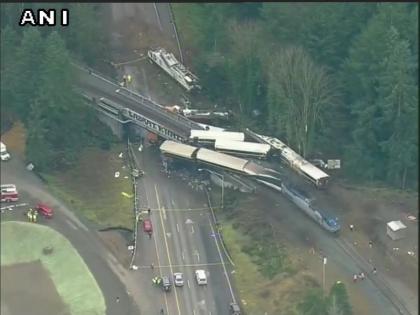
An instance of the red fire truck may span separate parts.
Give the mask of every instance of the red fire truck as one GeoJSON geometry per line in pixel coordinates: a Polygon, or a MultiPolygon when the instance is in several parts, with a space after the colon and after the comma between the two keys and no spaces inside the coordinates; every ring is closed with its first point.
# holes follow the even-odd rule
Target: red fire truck
{"type": "Polygon", "coordinates": [[[1,185],[1,192],[0,197],[1,195],[1,202],[13,202],[18,201],[19,197],[18,196],[18,192],[15,185],[13,184],[3,184],[5,185],[1,185]]]}

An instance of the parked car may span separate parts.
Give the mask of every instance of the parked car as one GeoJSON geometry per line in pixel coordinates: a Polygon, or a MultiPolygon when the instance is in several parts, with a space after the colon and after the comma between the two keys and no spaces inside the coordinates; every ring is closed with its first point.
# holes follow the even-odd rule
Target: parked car
{"type": "Polygon", "coordinates": [[[175,286],[183,286],[184,284],[183,274],[178,272],[179,273],[174,273],[174,282],[175,286]]]}
{"type": "Polygon", "coordinates": [[[162,276],[162,287],[164,291],[170,291],[172,285],[168,276],[162,276]]]}
{"type": "Polygon", "coordinates": [[[232,302],[231,304],[230,302],[230,314],[233,315],[241,315],[240,309],[238,305],[237,304],[232,302]]]}
{"type": "Polygon", "coordinates": [[[10,159],[10,155],[7,151],[6,146],[3,142],[0,142],[1,149],[0,147],[0,149],[1,161],[6,161],[10,159]]]}
{"type": "Polygon", "coordinates": [[[53,209],[46,205],[42,203],[39,203],[35,208],[38,212],[40,214],[47,218],[52,218],[53,214],[53,209]]]}
{"type": "Polygon", "coordinates": [[[199,286],[200,285],[206,285],[207,283],[207,279],[206,272],[203,270],[196,270],[195,272],[196,280],[199,286]]]}

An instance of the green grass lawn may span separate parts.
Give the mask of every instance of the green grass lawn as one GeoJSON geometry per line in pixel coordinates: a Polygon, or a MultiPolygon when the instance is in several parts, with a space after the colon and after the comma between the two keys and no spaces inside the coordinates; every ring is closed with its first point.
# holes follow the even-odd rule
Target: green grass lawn
{"type": "Polygon", "coordinates": [[[72,315],[101,314],[105,314],[106,308],[105,301],[101,291],[97,283],[86,264],[68,240],[59,233],[48,227],[31,223],[10,221],[1,223],[1,265],[9,265],[40,260],[45,268],[48,270],[58,292],[62,299],[70,308],[72,315]],[[49,255],[44,255],[41,250],[48,246],[53,247],[53,253],[49,255]]]}
{"type": "Polygon", "coordinates": [[[41,174],[47,179],[49,188],[73,209],[77,211],[89,220],[97,224],[101,227],[124,227],[132,229],[133,225],[133,200],[121,194],[124,192],[132,196],[132,183],[129,174],[128,168],[123,168],[124,164],[122,159],[117,156],[122,152],[125,152],[124,145],[114,145],[111,150],[107,151],[96,148],[89,148],[83,151],[79,163],[73,169],[60,173],[56,172],[52,174],[41,174]],[[118,178],[113,177],[116,171],[121,172],[118,178]]]}

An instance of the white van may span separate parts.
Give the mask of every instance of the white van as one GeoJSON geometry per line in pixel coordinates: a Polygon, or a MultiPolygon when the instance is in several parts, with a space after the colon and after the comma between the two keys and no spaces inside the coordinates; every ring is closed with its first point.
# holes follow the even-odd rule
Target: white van
{"type": "Polygon", "coordinates": [[[2,161],[6,161],[10,159],[10,155],[7,151],[6,146],[3,142],[0,142],[0,147],[1,159],[2,161]]]}
{"type": "Polygon", "coordinates": [[[206,273],[204,270],[196,270],[195,272],[196,280],[199,286],[200,285],[205,285],[207,284],[207,280],[206,273]]]}

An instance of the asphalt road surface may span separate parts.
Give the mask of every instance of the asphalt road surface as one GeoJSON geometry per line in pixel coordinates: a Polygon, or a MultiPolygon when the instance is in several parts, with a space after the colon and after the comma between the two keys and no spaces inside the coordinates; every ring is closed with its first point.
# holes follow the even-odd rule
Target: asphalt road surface
{"type": "Polygon", "coordinates": [[[140,273],[146,274],[149,278],[150,287],[144,294],[158,305],[150,305],[150,315],[157,311],[160,307],[165,309],[165,314],[174,314],[179,315],[190,314],[194,315],[229,314],[229,304],[234,299],[230,281],[226,275],[230,274],[230,265],[225,263],[225,258],[217,241],[206,197],[203,191],[193,191],[186,183],[177,178],[168,178],[161,170],[158,151],[152,149],[148,149],[138,154],[137,159],[146,173],[139,186],[140,204],[146,210],[149,206],[152,210],[150,217],[153,224],[154,231],[151,239],[139,229],[137,253],[135,263],[140,266],[140,273]],[[166,293],[160,288],[153,286],[151,280],[154,275],[168,275],[171,279],[174,272],[183,272],[185,285],[181,287],[173,287],[171,292],[166,293]],[[206,271],[208,279],[208,285],[199,286],[195,280],[194,273],[196,269],[202,269],[206,271]]]}
{"type": "Polygon", "coordinates": [[[26,220],[25,213],[29,206],[41,201],[47,204],[53,208],[55,212],[54,217],[48,220],[41,217],[38,223],[47,225],[53,228],[65,236],[73,245],[82,257],[88,266],[102,291],[105,299],[107,310],[107,315],[113,315],[117,314],[126,315],[131,315],[140,314],[138,308],[132,297],[138,285],[133,282],[128,271],[121,266],[116,259],[104,246],[99,239],[96,231],[92,229],[82,222],[59,200],[50,194],[43,183],[32,173],[26,170],[23,163],[19,158],[14,156],[8,163],[1,162],[1,184],[11,183],[16,184],[19,192],[20,198],[18,202],[9,204],[1,203],[2,211],[1,220],[26,220]],[[5,206],[18,205],[10,210],[4,209],[5,206]],[[118,296],[119,302],[115,301],[118,296]]]}

